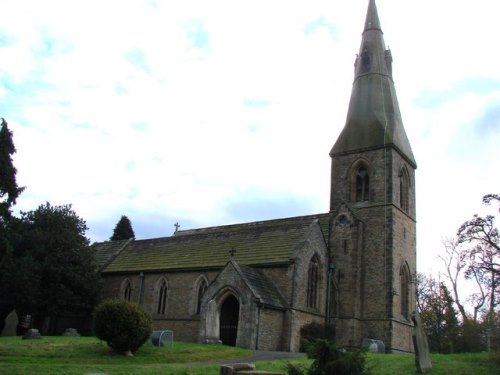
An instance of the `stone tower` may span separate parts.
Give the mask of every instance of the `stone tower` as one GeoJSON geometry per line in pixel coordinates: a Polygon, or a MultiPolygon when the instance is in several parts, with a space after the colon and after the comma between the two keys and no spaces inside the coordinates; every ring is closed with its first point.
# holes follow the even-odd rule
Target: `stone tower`
{"type": "Polygon", "coordinates": [[[331,214],[329,246],[332,275],[332,286],[328,315],[331,324],[335,326],[339,344],[358,346],[364,338],[383,340],[389,351],[413,352],[411,314],[415,307],[416,239],[415,190],[415,175],[416,163],[402,121],[392,75],[392,58],[390,50],[386,49],[375,1],[370,0],[359,52],[356,58],[354,80],[345,126],[332,149],[330,210],[331,214]]]}

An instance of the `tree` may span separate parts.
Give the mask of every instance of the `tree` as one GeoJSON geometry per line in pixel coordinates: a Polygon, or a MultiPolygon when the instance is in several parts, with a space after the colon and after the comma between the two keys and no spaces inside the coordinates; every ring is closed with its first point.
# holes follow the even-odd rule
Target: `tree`
{"type": "Polygon", "coordinates": [[[7,220],[11,214],[10,207],[14,205],[18,197],[24,188],[17,186],[16,177],[17,171],[13,164],[12,156],[16,151],[13,140],[12,132],[9,130],[8,125],[4,118],[1,118],[0,133],[0,221],[7,220]]]}
{"type": "Polygon", "coordinates": [[[9,268],[12,262],[12,236],[13,238],[11,207],[15,204],[18,197],[25,188],[18,187],[16,180],[16,169],[13,164],[12,156],[16,151],[13,140],[13,134],[9,129],[6,120],[1,117],[0,132],[0,331],[3,329],[5,317],[9,314],[13,307],[13,301],[11,293],[7,286],[7,282],[10,276],[9,268]]]}
{"type": "Polygon", "coordinates": [[[444,283],[437,280],[430,276],[426,276],[422,274],[417,274],[417,302],[420,312],[421,319],[425,330],[427,334],[430,348],[432,352],[447,353],[454,351],[459,333],[459,324],[457,316],[457,312],[454,307],[454,302],[448,289],[444,283]]]}
{"type": "Polygon", "coordinates": [[[111,241],[125,240],[132,239],[130,238],[135,239],[135,235],[130,221],[127,216],[123,215],[120,219],[116,225],[114,229],[113,234],[110,238],[111,241]]]}
{"type": "Polygon", "coordinates": [[[49,333],[55,333],[57,317],[68,313],[75,314],[90,313],[96,303],[99,291],[100,280],[89,243],[85,235],[87,229],[85,221],[72,210],[71,205],[55,206],[46,203],[33,211],[21,213],[18,225],[18,237],[14,244],[14,268],[10,282],[14,284],[16,309],[22,313],[28,313],[35,316],[35,325],[40,326],[42,318],[50,317],[49,333]]]}
{"type": "MultiPolygon", "coordinates": [[[[488,333],[493,329],[493,319],[497,306],[499,305],[498,296],[500,292],[500,234],[498,229],[495,225],[495,217],[492,215],[480,216],[476,214],[473,218],[465,222],[459,229],[457,234],[458,242],[469,246],[468,251],[469,260],[466,277],[474,279],[480,285],[482,294],[487,302],[487,308],[486,315],[488,318],[488,333]]],[[[500,204],[500,195],[494,194],[488,194],[483,197],[483,204],[489,205],[493,201],[498,201],[500,204]]],[[[490,334],[488,334],[488,351],[490,347],[490,334]]]]}
{"type": "Polygon", "coordinates": [[[446,272],[446,276],[451,284],[452,291],[454,295],[454,299],[461,316],[463,322],[472,319],[473,323],[478,323],[479,315],[487,299],[483,286],[480,281],[476,278],[474,270],[470,268],[470,263],[471,259],[470,252],[465,246],[456,239],[448,239],[444,241],[445,254],[440,257],[445,266],[446,272]],[[459,279],[466,278],[473,279],[477,286],[477,292],[469,296],[468,301],[472,304],[473,312],[472,318],[466,311],[465,306],[462,302],[459,293],[459,279]]]}

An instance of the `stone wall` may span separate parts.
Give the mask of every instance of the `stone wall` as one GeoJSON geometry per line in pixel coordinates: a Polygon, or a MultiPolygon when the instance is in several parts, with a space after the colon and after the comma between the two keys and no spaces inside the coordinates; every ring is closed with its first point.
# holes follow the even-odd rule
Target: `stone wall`
{"type": "Polygon", "coordinates": [[[283,311],[261,308],[259,318],[259,327],[257,349],[262,350],[269,350],[274,351],[279,350],[283,350],[283,339],[282,332],[283,334],[284,313],[283,311]]]}

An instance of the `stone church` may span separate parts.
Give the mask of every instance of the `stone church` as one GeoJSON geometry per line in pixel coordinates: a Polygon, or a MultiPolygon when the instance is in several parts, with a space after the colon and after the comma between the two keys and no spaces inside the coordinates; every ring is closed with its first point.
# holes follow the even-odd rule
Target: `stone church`
{"type": "Polygon", "coordinates": [[[386,49],[375,1],[370,0],[359,53],[356,58],[354,80],[345,126],[331,149],[331,194],[329,211],[321,214],[189,230],[180,230],[170,237],[98,243],[94,245],[104,279],[103,298],[118,297],[139,303],[152,314],[155,329],[173,329],[176,340],[199,342],[217,342],[253,349],[299,351],[301,327],[314,321],[334,327],[336,343],[343,346],[360,347],[364,338],[383,340],[387,352],[413,352],[411,314],[415,307],[416,245],[415,194],[415,174],[416,164],[402,121],[392,76],[392,59],[390,50],[386,49]]]}

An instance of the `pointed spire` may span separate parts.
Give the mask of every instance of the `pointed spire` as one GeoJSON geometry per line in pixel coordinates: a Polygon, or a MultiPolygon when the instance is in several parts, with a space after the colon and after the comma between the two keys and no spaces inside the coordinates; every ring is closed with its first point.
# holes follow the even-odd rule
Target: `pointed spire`
{"type": "Polygon", "coordinates": [[[404,128],[392,76],[392,56],[390,50],[386,49],[376,6],[375,0],[369,0],[368,9],[360,49],[355,62],[355,75],[346,122],[343,130],[329,154],[333,156],[352,153],[370,149],[374,149],[391,146],[398,150],[412,166],[416,167],[416,163],[407,137],[404,128]]]}
{"type": "Polygon", "coordinates": [[[377,8],[375,2],[375,0],[370,0],[369,3],[366,19],[365,24],[364,33],[368,30],[375,29],[382,31],[381,29],[377,8]]]}

